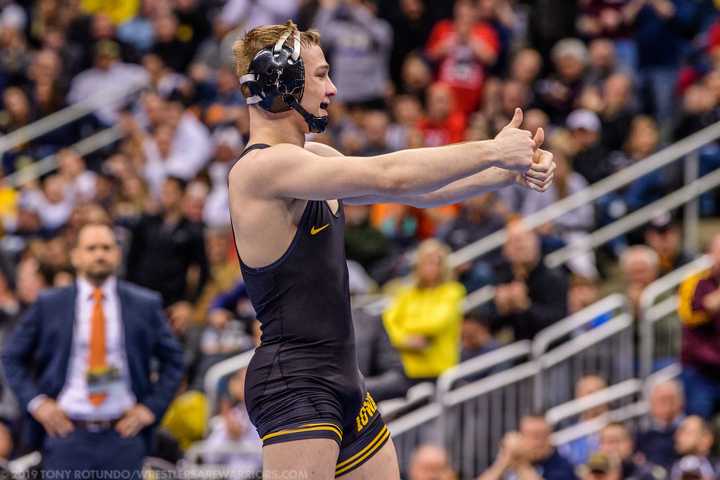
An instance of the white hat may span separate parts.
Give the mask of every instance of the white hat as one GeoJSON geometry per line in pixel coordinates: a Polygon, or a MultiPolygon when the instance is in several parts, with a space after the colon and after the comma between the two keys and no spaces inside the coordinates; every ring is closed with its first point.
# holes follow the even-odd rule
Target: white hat
{"type": "Polygon", "coordinates": [[[566,125],[571,130],[583,129],[588,131],[597,132],[601,131],[601,122],[597,114],[591,110],[583,109],[573,111],[567,118],[566,125]]]}

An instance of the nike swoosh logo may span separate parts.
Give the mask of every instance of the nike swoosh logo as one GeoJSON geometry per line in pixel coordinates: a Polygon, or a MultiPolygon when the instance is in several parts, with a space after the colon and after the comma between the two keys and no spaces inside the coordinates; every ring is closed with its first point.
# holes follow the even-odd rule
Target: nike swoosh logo
{"type": "Polygon", "coordinates": [[[318,227],[313,226],[310,231],[311,235],[315,235],[322,231],[330,226],[330,224],[326,224],[323,226],[318,228],[318,227]]]}

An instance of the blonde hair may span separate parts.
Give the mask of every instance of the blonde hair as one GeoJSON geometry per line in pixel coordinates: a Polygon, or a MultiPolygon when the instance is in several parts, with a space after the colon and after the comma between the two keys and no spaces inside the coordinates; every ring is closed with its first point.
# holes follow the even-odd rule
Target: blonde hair
{"type": "Polygon", "coordinates": [[[422,242],[418,247],[416,253],[416,264],[414,274],[415,279],[414,280],[415,285],[419,285],[419,279],[417,273],[420,264],[424,256],[430,253],[439,253],[441,257],[442,267],[442,272],[440,278],[439,283],[443,283],[454,279],[454,274],[448,261],[448,257],[451,252],[450,248],[444,243],[436,239],[431,238],[422,242]]]}
{"type": "Polygon", "coordinates": [[[292,20],[288,20],[285,24],[279,25],[272,25],[256,27],[248,32],[234,43],[232,50],[235,61],[235,72],[238,77],[248,73],[249,67],[252,60],[257,53],[264,48],[271,47],[287,32],[298,32],[300,36],[300,42],[302,47],[308,47],[314,45],[320,45],[320,35],[317,30],[311,29],[303,32],[299,31],[297,26],[292,20]]]}

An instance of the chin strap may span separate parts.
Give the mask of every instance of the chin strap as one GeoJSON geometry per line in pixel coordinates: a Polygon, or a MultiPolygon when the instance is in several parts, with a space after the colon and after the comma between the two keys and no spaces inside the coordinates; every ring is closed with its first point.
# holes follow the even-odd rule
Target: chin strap
{"type": "Polygon", "coordinates": [[[283,98],[287,105],[288,105],[302,116],[308,125],[311,133],[322,133],[327,128],[328,122],[328,116],[315,116],[311,114],[299,104],[293,95],[285,95],[283,98]]]}

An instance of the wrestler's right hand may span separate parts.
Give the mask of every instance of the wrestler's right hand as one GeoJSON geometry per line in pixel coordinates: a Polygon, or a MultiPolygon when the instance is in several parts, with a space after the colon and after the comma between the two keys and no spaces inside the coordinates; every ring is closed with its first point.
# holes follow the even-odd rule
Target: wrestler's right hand
{"type": "Polygon", "coordinates": [[[516,108],[512,119],[496,136],[494,140],[498,149],[499,160],[497,166],[504,169],[521,172],[526,172],[531,166],[536,145],[533,140],[530,132],[519,128],[523,120],[523,113],[520,108],[516,108]]]}

